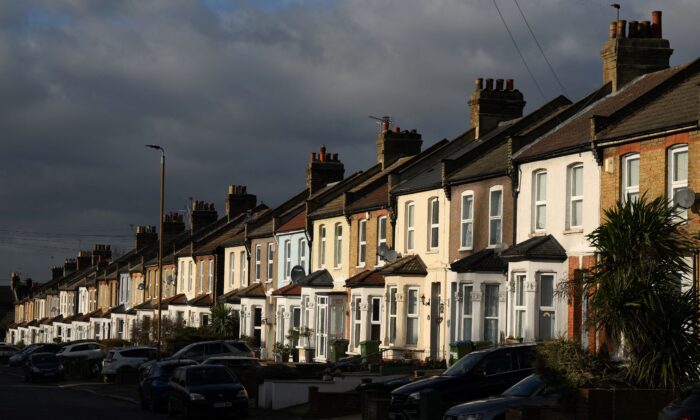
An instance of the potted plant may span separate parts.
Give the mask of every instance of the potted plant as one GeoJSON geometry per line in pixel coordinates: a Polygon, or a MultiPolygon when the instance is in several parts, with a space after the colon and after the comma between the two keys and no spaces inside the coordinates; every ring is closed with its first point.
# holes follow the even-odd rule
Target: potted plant
{"type": "Polygon", "coordinates": [[[299,327],[294,327],[289,329],[288,333],[285,338],[291,343],[290,350],[292,355],[292,359],[295,363],[299,361],[299,355],[297,350],[299,346],[300,332],[299,327]]]}
{"type": "MultiPolygon", "coordinates": [[[[304,343],[305,347],[303,349],[305,355],[304,360],[308,362],[314,359],[315,353],[314,349],[309,347],[311,346],[310,338],[313,334],[313,330],[307,327],[303,327],[299,333],[300,338],[304,338],[304,343]]],[[[300,348],[299,351],[303,351],[300,348]]]]}
{"type": "Polygon", "coordinates": [[[290,346],[286,344],[281,342],[274,343],[273,352],[277,361],[284,363],[288,362],[290,353],[290,346]]]}

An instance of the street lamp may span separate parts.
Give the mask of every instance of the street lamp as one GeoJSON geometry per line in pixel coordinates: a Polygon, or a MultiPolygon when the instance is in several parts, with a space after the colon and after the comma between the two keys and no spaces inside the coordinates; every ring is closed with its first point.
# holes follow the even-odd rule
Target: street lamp
{"type": "Polygon", "coordinates": [[[145,146],[156,150],[160,150],[161,154],[160,194],[159,236],[158,270],[158,306],[157,329],[157,360],[160,360],[161,356],[161,332],[162,310],[162,295],[163,273],[163,234],[164,212],[164,199],[165,177],[165,151],[160,145],[150,144],[145,146]]]}

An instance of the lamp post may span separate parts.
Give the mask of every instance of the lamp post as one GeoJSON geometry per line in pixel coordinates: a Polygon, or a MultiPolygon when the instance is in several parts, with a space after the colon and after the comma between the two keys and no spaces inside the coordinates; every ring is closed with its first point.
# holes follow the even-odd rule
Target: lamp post
{"type": "Polygon", "coordinates": [[[163,248],[164,250],[163,237],[164,209],[165,168],[165,151],[160,145],[150,144],[145,146],[156,150],[160,150],[161,154],[160,192],[160,203],[159,226],[159,242],[158,265],[158,306],[157,329],[157,360],[160,360],[161,356],[161,333],[162,311],[162,301],[163,269],[163,248]]]}

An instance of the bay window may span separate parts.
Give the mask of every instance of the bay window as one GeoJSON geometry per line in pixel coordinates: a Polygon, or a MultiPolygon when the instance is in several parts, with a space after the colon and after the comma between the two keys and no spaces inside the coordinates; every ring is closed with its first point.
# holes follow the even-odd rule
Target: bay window
{"type": "Polygon", "coordinates": [[[520,274],[515,275],[515,288],[514,311],[514,337],[517,338],[524,337],[525,335],[526,304],[525,297],[525,291],[526,275],[520,274]]]}
{"type": "Polygon", "coordinates": [[[395,344],[396,340],[397,322],[397,287],[390,287],[388,294],[388,304],[389,308],[388,315],[388,340],[390,344],[395,344]]]}
{"type": "Polygon", "coordinates": [[[473,312],[472,314],[473,304],[472,297],[471,297],[473,290],[473,285],[469,284],[464,284],[462,290],[462,340],[472,340],[472,320],[473,312]]]}
{"type": "Polygon", "coordinates": [[[419,288],[408,288],[406,307],[406,320],[407,324],[406,329],[406,345],[417,345],[418,341],[419,315],[419,302],[418,298],[419,288]]]}

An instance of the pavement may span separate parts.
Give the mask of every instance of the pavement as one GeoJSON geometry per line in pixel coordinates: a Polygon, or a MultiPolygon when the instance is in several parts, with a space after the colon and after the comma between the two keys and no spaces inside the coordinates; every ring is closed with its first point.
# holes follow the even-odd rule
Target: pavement
{"type": "MultiPolygon", "coordinates": [[[[168,418],[166,414],[147,411],[140,408],[136,386],[101,382],[97,380],[68,380],[60,382],[37,383],[31,384],[25,383],[21,368],[0,367],[0,419],[16,420],[49,418],[56,420],[127,420],[157,419],[164,420],[168,418]]],[[[255,408],[249,411],[249,419],[268,419],[272,420],[291,419],[305,419],[305,407],[300,406],[287,410],[266,410],[255,408]]],[[[336,417],[332,420],[359,420],[361,415],[336,417]]]]}

